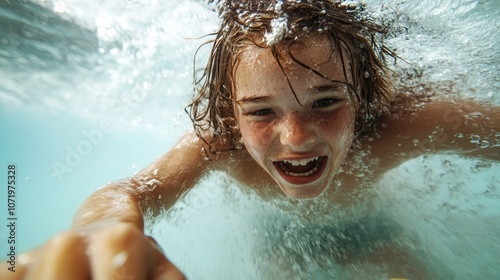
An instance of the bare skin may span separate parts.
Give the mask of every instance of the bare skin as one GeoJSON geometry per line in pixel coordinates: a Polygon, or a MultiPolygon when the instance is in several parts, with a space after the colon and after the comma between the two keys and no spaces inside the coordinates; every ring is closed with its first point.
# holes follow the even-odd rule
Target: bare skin
{"type": "MultiPolygon", "coordinates": [[[[164,255],[152,239],[144,235],[143,211],[159,212],[162,207],[167,209],[174,205],[180,194],[193,187],[204,173],[210,170],[222,170],[250,188],[261,189],[266,188],[266,195],[279,196],[287,195],[298,198],[308,198],[318,196],[334,182],[341,181],[343,194],[328,198],[334,203],[350,204],[347,199],[349,192],[361,185],[375,181],[387,171],[410,159],[426,153],[451,153],[500,160],[499,146],[481,149],[469,141],[469,136],[475,134],[494,138],[495,132],[500,131],[500,112],[497,108],[469,100],[433,100],[415,109],[395,114],[379,123],[376,136],[358,138],[360,147],[369,151],[368,161],[376,159],[378,163],[371,170],[371,178],[361,179],[355,174],[339,173],[339,168],[356,155],[356,149],[349,149],[353,140],[353,114],[343,88],[325,81],[283,59],[289,65],[287,70],[302,106],[294,98],[282,72],[276,71],[276,61],[270,59],[268,50],[255,51],[250,47],[251,55],[242,58],[236,72],[236,112],[246,149],[222,152],[207,160],[203,149],[208,147],[192,132],[186,133],[174,148],[133,178],[114,183],[99,190],[86,200],[76,214],[71,228],[53,238],[36,250],[20,255],[16,273],[9,272],[5,263],[0,268],[0,279],[112,279],[117,275],[131,275],[138,279],[184,279],[183,275],[164,255]],[[325,157],[313,175],[303,175],[299,181],[286,177],[273,162],[288,160],[307,160],[316,157],[325,157]],[[259,75],[249,75],[257,63],[264,64],[259,75]],[[250,175],[246,170],[255,170],[250,175]]],[[[412,258],[394,248],[385,248],[371,258],[373,263],[388,261],[394,264],[394,277],[406,277],[398,273],[398,267],[411,267],[412,258]]],[[[323,71],[332,71],[329,75],[348,81],[350,77],[343,77],[338,67],[338,57],[333,57],[324,67],[323,71]]],[[[305,61],[324,61],[320,51],[299,52],[305,61]]],[[[426,278],[417,272],[410,272],[417,278],[426,278]]],[[[326,43],[318,40],[315,45],[322,46],[326,43]]]]}

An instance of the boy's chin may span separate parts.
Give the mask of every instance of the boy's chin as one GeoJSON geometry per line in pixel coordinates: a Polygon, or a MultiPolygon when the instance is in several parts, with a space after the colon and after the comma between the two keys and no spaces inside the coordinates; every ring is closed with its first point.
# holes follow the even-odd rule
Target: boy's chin
{"type": "Polygon", "coordinates": [[[327,187],[320,184],[312,185],[306,185],[300,186],[302,185],[292,186],[287,186],[283,184],[279,183],[279,185],[282,191],[288,196],[295,199],[310,199],[315,198],[319,196],[323,193],[326,188],[327,187]]]}

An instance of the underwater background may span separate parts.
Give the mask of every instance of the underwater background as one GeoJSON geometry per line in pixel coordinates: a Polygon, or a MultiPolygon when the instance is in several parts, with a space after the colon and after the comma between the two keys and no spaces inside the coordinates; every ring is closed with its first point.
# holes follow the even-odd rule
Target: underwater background
{"type": "MultiPolygon", "coordinates": [[[[183,132],[190,128],[190,121],[184,110],[192,94],[193,57],[198,47],[209,39],[202,36],[217,30],[218,18],[212,7],[201,0],[142,0],[84,1],[0,0],[0,168],[1,180],[7,180],[7,165],[16,164],[16,241],[18,253],[35,248],[52,236],[70,226],[72,217],[79,204],[94,191],[108,182],[132,175],[170,149],[183,132]]],[[[443,279],[500,279],[500,184],[499,163],[455,156],[433,155],[414,159],[391,171],[374,188],[383,198],[379,205],[407,232],[400,241],[419,254],[430,256],[426,264],[443,279]]],[[[392,66],[401,85],[417,87],[427,85],[450,89],[458,95],[487,101],[499,105],[500,74],[498,69],[500,57],[499,32],[500,0],[447,0],[366,0],[366,13],[393,27],[385,42],[403,59],[392,66]]],[[[160,220],[151,221],[147,230],[160,242],[168,257],[192,279],[264,279],[267,275],[268,256],[261,252],[264,236],[285,226],[291,231],[304,228],[297,221],[300,214],[286,202],[265,202],[223,174],[214,171],[160,220]]],[[[309,267],[297,266],[296,278],[306,278],[313,270],[316,278],[353,278],[352,270],[347,272],[337,267],[323,268],[311,260],[309,267]]],[[[7,189],[0,188],[0,221],[7,224],[7,189]]],[[[0,259],[6,258],[8,229],[4,225],[0,230],[0,259]]],[[[370,269],[356,268],[361,278],[369,279],[370,269]]],[[[209,48],[203,48],[196,65],[202,65],[209,48]]],[[[309,248],[298,245],[297,253],[306,256],[309,248]]],[[[304,203],[311,211],[325,206],[304,203]]]]}

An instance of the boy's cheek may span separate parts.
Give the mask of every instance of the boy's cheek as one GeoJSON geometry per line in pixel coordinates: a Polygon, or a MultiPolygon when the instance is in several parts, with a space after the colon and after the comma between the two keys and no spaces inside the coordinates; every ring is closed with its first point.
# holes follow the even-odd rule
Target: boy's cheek
{"type": "Polygon", "coordinates": [[[268,143],[272,137],[272,130],[266,125],[257,124],[253,123],[246,123],[244,122],[240,124],[240,132],[242,136],[243,143],[247,146],[252,146],[259,147],[267,145],[267,141],[268,143]]]}

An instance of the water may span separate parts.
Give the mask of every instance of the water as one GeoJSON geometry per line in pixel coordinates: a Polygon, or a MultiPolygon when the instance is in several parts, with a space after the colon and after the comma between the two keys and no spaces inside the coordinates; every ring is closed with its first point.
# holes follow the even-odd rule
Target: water
{"type": "MultiPolygon", "coordinates": [[[[190,124],[183,111],[191,94],[192,59],[197,47],[204,41],[195,39],[216,29],[217,18],[202,1],[75,1],[1,1],[0,6],[0,133],[0,166],[16,163],[18,171],[18,252],[25,251],[41,244],[52,235],[68,227],[76,207],[94,190],[107,182],[132,175],[169,149],[190,124]]],[[[500,200],[498,163],[438,155],[414,159],[391,171],[373,188],[384,197],[377,205],[401,226],[400,242],[428,260],[426,265],[443,279],[499,279],[499,236],[500,200]]],[[[343,219],[352,213],[326,205],[306,204],[298,206],[287,201],[264,201],[220,173],[213,173],[162,219],[151,224],[148,231],[153,233],[173,261],[192,279],[260,279],[273,274],[273,254],[268,249],[276,238],[297,242],[296,235],[309,225],[301,220],[304,212],[329,211],[335,213],[323,221],[343,219]]],[[[499,104],[499,25],[500,1],[409,0],[405,1],[366,1],[374,16],[394,24],[394,30],[387,42],[408,64],[400,61],[393,67],[403,78],[398,82],[410,85],[422,84],[453,88],[458,94],[499,104]]],[[[314,271],[316,277],[365,278],[376,268],[362,267],[344,269],[332,262],[325,268],[312,261],[308,267],[295,266],[296,278],[314,271]]],[[[303,257],[319,258],[308,253],[312,245],[300,244],[284,252],[303,252],[303,257]]],[[[5,221],[5,211],[0,210],[0,218],[5,221]]],[[[6,248],[2,245],[0,252],[3,256],[6,248]]],[[[4,202],[6,193],[1,192],[1,198],[4,202]]],[[[0,239],[6,238],[0,230],[0,239]]],[[[277,246],[276,251],[287,249],[277,246]]]]}

